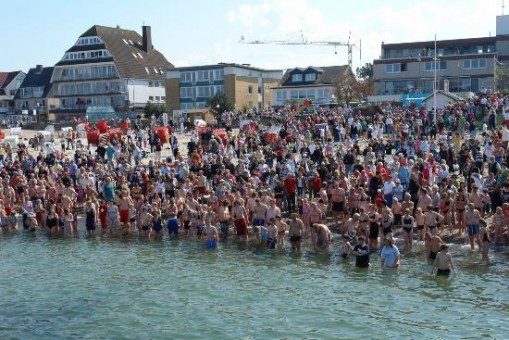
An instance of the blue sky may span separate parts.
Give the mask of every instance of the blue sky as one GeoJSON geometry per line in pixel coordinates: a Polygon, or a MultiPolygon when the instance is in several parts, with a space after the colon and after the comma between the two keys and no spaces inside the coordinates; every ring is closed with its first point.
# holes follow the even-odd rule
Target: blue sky
{"type": "Polygon", "coordinates": [[[354,67],[379,57],[381,42],[396,42],[432,40],[436,32],[438,39],[477,37],[495,35],[495,17],[502,12],[502,0],[427,0],[423,1],[375,0],[341,1],[335,0],[280,0],[238,1],[216,0],[211,1],[189,0],[185,1],[151,0],[85,0],[13,0],[1,2],[0,7],[3,17],[0,24],[4,46],[0,55],[0,71],[27,70],[39,63],[49,67],[61,59],[65,50],[72,46],[80,35],[95,24],[132,29],[140,32],[143,24],[152,26],[153,45],[160,51],[177,67],[225,62],[246,63],[262,68],[284,69],[293,67],[342,65],[347,63],[347,48],[339,47],[335,56],[333,47],[309,46],[248,45],[237,43],[242,35],[248,40],[282,40],[297,41],[301,30],[308,40],[347,41],[350,31],[354,42],[362,38],[362,60],[359,59],[359,51],[355,49],[353,55],[354,67]]]}

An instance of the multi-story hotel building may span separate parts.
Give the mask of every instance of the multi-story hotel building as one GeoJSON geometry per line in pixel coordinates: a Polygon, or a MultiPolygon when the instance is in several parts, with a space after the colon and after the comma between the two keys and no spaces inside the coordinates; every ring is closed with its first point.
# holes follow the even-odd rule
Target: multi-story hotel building
{"type": "Polygon", "coordinates": [[[373,61],[373,70],[375,82],[375,97],[381,98],[391,96],[399,97],[403,94],[421,93],[428,94],[433,92],[434,72],[436,67],[437,89],[455,93],[464,92],[478,92],[485,88],[496,89],[496,71],[499,62],[509,60],[509,16],[497,16],[496,25],[496,35],[487,37],[444,40],[436,40],[436,57],[435,53],[435,40],[416,42],[392,43],[382,43],[380,58],[373,61]]]}

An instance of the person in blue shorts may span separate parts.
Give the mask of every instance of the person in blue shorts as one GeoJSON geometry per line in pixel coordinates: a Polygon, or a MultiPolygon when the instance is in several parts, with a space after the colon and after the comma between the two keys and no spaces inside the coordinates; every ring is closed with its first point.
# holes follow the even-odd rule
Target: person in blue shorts
{"type": "Polygon", "coordinates": [[[178,236],[179,223],[177,218],[175,212],[171,212],[169,215],[169,217],[167,223],[168,233],[171,238],[172,235],[178,236]]]}
{"type": "Polygon", "coordinates": [[[211,224],[211,221],[214,220],[214,216],[212,213],[208,213],[205,219],[205,224],[203,227],[203,231],[201,237],[205,242],[205,247],[209,249],[212,249],[217,248],[218,238],[219,238],[217,228],[211,224]]]}

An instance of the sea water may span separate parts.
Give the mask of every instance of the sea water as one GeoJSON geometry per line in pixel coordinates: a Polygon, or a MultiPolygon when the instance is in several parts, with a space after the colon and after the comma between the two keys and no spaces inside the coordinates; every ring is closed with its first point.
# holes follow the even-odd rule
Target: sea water
{"type": "Polygon", "coordinates": [[[49,237],[41,232],[31,234],[21,233],[0,235],[0,339],[67,339],[71,338],[100,339],[272,339],[439,338],[507,338],[509,334],[509,277],[507,248],[494,248],[489,264],[481,261],[479,252],[471,252],[467,246],[452,246],[459,273],[448,278],[430,275],[431,268],[421,254],[422,249],[418,246],[411,255],[403,256],[400,270],[382,270],[376,253],[371,258],[372,267],[368,270],[355,268],[352,260],[345,262],[340,256],[340,241],[335,239],[328,253],[316,253],[306,246],[301,253],[292,252],[288,245],[282,250],[267,250],[260,246],[234,241],[220,242],[218,250],[205,250],[198,240],[182,239],[154,241],[142,240],[137,237],[86,236],[82,233],[76,237],[49,237]]]}

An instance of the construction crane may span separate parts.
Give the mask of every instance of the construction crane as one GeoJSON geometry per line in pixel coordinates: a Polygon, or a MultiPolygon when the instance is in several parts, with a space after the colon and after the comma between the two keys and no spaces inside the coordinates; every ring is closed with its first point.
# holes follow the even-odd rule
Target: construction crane
{"type": "Polygon", "coordinates": [[[334,46],[335,54],[337,54],[337,46],[346,46],[348,49],[348,64],[351,70],[352,69],[353,51],[354,46],[359,50],[359,60],[361,60],[361,40],[355,43],[350,42],[351,31],[347,42],[325,41],[311,41],[305,38],[301,30],[300,33],[300,41],[278,40],[254,40],[248,41],[242,36],[238,43],[251,44],[263,44],[286,45],[307,45],[330,46],[334,46]]]}

